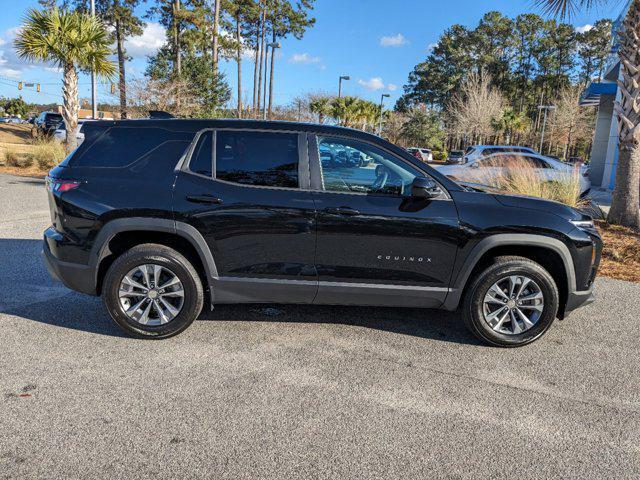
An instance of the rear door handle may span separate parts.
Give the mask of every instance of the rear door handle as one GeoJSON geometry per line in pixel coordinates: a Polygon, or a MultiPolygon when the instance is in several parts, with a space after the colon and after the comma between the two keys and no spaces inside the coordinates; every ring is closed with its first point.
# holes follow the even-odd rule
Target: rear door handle
{"type": "Polygon", "coordinates": [[[325,209],[326,214],[327,213],[340,215],[353,216],[358,215],[361,213],[357,210],[353,209],[349,207],[330,207],[325,209]]]}
{"type": "Polygon", "coordinates": [[[208,194],[203,194],[201,195],[190,195],[186,197],[189,202],[203,204],[218,204],[218,205],[223,203],[222,199],[213,196],[208,194]]]}

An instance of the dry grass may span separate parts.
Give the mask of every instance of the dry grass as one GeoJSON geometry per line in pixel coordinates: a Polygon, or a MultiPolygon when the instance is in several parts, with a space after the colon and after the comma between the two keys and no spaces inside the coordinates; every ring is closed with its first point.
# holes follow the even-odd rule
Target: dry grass
{"type": "Polygon", "coordinates": [[[57,142],[52,140],[35,140],[32,145],[0,144],[0,160],[1,170],[6,173],[34,175],[45,175],[53,167],[62,161],[65,157],[64,146],[57,142]]]}
{"type": "Polygon", "coordinates": [[[0,143],[21,144],[27,144],[31,142],[31,124],[14,124],[4,123],[0,125],[0,143]]]}
{"type": "Polygon", "coordinates": [[[49,140],[36,140],[31,155],[33,159],[40,169],[48,171],[49,170],[60,163],[65,158],[66,154],[63,145],[57,141],[49,140]]]}
{"type": "Polygon", "coordinates": [[[604,247],[600,267],[598,272],[600,276],[635,282],[640,282],[640,232],[624,227],[608,224],[602,220],[596,222],[599,231],[603,239],[604,247]]]}
{"type": "Polygon", "coordinates": [[[527,160],[514,154],[506,163],[503,159],[499,164],[484,163],[484,167],[476,169],[474,181],[500,189],[510,193],[543,198],[559,202],[574,207],[584,206],[584,202],[580,198],[580,172],[578,168],[568,172],[556,174],[552,179],[547,178],[527,160]],[[499,170],[487,170],[494,166],[499,170]]]}

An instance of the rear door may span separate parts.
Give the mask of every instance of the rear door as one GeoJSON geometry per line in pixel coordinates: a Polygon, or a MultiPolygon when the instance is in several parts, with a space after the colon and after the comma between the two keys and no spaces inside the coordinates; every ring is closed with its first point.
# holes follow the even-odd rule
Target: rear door
{"type": "Polygon", "coordinates": [[[174,194],[175,220],[192,225],[202,234],[212,253],[219,277],[214,283],[214,302],[273,302],[310,303],[317,291],[317,277],[314,264],[315,244],[315,212],[313,194],[308,190],[309,176],[306,136],[293,132],[219,129],[200,132],[183,167],[177,176],[174,194]]]}
{"type": "Polygon", "coordinates": [[[434,200],[415,199],[410,196],[411,183],[415,177],[426,174],[401,158],[373,144],[343,137],[313,137],[310,142],[310,154],[312,186],[316,191],[317,225],[318,237],[316,255],[316,264],[320,283],[315,303],[320,303],[417,306],[434,307],[440,305],[447,293],[459,235],[457,211],[453,202],[446,193],[434,200]],[[345,147],[357,150],[370,160],[363,166],[346,165],[333,161],[345,147]]]}

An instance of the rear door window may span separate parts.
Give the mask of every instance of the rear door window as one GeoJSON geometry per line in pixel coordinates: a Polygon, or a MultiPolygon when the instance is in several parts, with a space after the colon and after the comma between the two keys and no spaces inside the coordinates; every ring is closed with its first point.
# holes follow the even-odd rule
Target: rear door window
{"type": "Polygon", "coordinates": [[[210,131],[205,131],[200,137],[193,152],[189,166],[189,170],[195,173],[211,177],[212,176],[213,144],[212,137],[214,132],[210,131]]]}
{"type": "Polygon", "coordinates": [[[218,130],[216,134],[215,161],[217,179],[247,185],[292,188],[299,187],[298,170],[299,159],[298,144],[298,135],[293,133],[218,130]]]}

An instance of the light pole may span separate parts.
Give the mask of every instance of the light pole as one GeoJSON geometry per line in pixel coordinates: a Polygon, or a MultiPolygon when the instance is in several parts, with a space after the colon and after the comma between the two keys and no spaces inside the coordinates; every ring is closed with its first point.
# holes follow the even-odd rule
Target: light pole
{"type": "Polygon", "coordinates": [[[339,77],[339,85],[338,94],[338,98],[341,98],[342,88],[341,89],[342,81],[344,80],[346,81],[350,80],[350,76],[346,75],[343,75],[339,77]]]}
{"type": "MultiPolygon", "coordinates": [[[[96,120],[98,115],[97,112],[97,85],[96,80],[95,69],[92,68],[91,75],[91,79],[92,113],[92,117],[96,120]]],[[[95,17],[95,0],[90,0],[90,13],[92,17],[95,17]]]]}
{"type": "Polygon", "coordinates": [[[546,128],[547,116],[549,110],[553,110],[557,108],[556,106],[550,105],[547,106],[541,105],[537,107],[540,110],[544,110],[544,113],[542,129],[540,142],[539,153],[542,154],[545,132],[546,128]]]}
{"type": "Polygon", "coordinates": [[[382,131],[383,108],[384,97],[385,98],[391,97],[390,96],[390,94],[386,93],[381,94],[380,107],[379,123],[378,132],[378,136],[380,136],[382,131]]]}
{"type": "MultiPolygon", "coordinates": [[[[271,59],[271,65],[269,85],[269,115],[271,112],[273,90],[273,76],[275,52],[275,49],[281,48],[281,44],[278,42],[271,42],[266,45],[267,50],[270,46],[272,50],[271,59]]],[[[267,76],[266,59],[268,55],[268,49],[265,56],[265,81],[264,98],[263,119],[266,120],[267,118],[267,109],[266,100],[267,94],[266,90],[267,82],[267,76]]]]}

